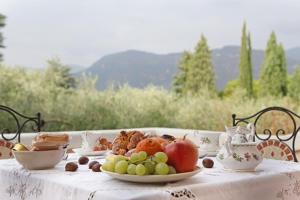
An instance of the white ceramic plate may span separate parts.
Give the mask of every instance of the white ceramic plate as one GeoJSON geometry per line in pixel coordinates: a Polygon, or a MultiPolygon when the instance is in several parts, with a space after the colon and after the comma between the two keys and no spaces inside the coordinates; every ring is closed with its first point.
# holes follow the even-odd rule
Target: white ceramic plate
{"type": "Polygon", "coordinates": [[[200,149],[200,152],[199,157],[206,156],[211,157],[215,157],[218,153],[218,151],[201,151],[200,149]]]}
{"type": "Polygon", "coordinates": [[[182,173],[165,175],[149,175],[143,176],[124,174],[120,174],[103,170],[102,166],[101,168],[102,172],[103,172],[114,178],[125,181],[143,183],[156,183],[173,182],[185,179],[193,176],[199,173],[201,170],[198,166],[197,169],[191,172],[182,173]]]}
{"type": "Polygon", "coordinates": [[[81,148],[80,148],[73,149],[74,152],[81,156],[103,156],[110,152],[110,150],[96,151],[85,151],[81,148]]]}

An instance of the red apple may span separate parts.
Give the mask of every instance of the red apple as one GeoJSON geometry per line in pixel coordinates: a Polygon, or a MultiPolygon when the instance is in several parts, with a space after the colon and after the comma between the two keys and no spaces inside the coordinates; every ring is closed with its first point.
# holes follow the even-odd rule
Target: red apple
{"type": "Polygon", "coordinates": [[[165,146],[165,150],[164,150],[168,157],[168,164],[172,166],[176,169],[176,172],[180,173],[189,172],[195,170],[196,164],[197,166],[198,156],[198,150],[195,144],[189,140],[184,138],[182,139],[177,139],[169,144],[165,146]]]}

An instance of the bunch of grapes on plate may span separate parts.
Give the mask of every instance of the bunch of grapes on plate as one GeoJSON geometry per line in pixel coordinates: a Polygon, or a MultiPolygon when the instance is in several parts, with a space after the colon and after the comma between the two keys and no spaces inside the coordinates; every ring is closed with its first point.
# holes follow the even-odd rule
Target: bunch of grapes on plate
{"type": "Polygon", "coordinates": [[[119,155],[113,155],[106,157],[106,160],[102,167],[103,170],[113,172],[120,174],[139,175],[139,176],[148,175],[161,175],[174,174],[177,172],[173,166],[167,164],[168,158],[167,154],[163,152],[157,152],[153,155],[148,155],[145,151],[141,151],[137,153],[133,153],[130,157],[119,155]]]}

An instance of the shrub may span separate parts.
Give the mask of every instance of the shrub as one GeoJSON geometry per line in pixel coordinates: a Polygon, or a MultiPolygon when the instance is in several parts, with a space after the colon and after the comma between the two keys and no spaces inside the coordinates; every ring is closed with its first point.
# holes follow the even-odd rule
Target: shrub
{"type": "MultiPolygon", "coordinates": [[[[77,88],[61,87],[51,83],[51,79],[45,80],[45,72],[41,71],[26,71],[22,69],[0,66],[0,104],[9,106],[27,115],[33,115],[38,112],[41,112],[44,119],[47,123],[43,130],[59,131],[68,130],[88,130],[142,127],[167,127],[214,130],[224,130],[224,125],[232,125],[231,114],[235,113],[242,117],[250,115],[268,106],[283,106],[299,113],[300,109],[299,102],[287,97],[282,98],[268,97],[253,99],[248,99],[243,90],[232,90],[231,95],[224,98],[220,98],[206,91],[202,91],[200,95],[183,97],[179,98],[173,93],[161,88],[150,86],[144,89],[138,89],[125,86],[115,89],[109,89],[102,91],[95,90],[95,80],[85,76],[77,81],[77,88]]],[[[282,123],[277,124],[270,118],[263,119],[263,124],[275,127],[285,122],[279,115],[271,115],[277,119],[280,119],[282,123]]],[[[14,127],[15,125],[0,112],[0,117],[3,127],[14,127]]]]}

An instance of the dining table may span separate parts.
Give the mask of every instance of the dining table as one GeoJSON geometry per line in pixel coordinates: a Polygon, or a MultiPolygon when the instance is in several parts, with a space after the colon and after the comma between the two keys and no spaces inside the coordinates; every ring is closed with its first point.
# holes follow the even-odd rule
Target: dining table
{"type": "MultiPolygon", "coordinates": [[[[85,165],[79,165],[77,171],[73,172],[65,171],[65,166],[67,162],[77,162],[79,156],[76,154],[69,154],[67,160],[63,160],[52,169],[42,170],[26,170],[14,159],[0,160],[0,200],[107,200],[131,199],[140,200],[163,200],[167,199],[176,200],[251,200],[300,200],[300,164],[293,162],[265,159],[253,172],[240,172],[224,170],[220,163],[219,164],[215,157],[210,157],[214,162],[213,168],[203,168],[201,158],[198,162],[198,166],[202,169],[199,173],[192,177],[177,182],[161,183],[138,183],[122,181],[111,177],[103,172],[94,172],[85,165]]],[[[89,161],[96,160],[103,164],[105,158],[96,156],[94,157],[89,157],[89,161]]]]}

